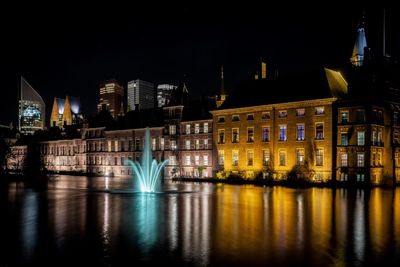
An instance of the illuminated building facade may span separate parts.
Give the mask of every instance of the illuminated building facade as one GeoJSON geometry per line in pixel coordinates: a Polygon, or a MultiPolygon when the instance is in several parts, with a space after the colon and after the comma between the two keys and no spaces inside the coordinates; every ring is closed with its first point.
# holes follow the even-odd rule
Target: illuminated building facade
{"type": "Polygon", "coordinates": [[[265,105],[213,111],[214,119],[214,141],[216,146],[214,166],[216,170],[223,170],[227,172],[240,173],[246,177],[253,178],[260,174],[264,177],[271,175],[278,179],[286,179],[290,172],[294,171],[298,177],[310,175],[313,180],[320,181],[326,181],[332,179],[332,148],[333,136],[332,107],[337,98],[325,98],[312,100],[265,105]]]}
{"type": "MultiPolygon", "coordinates": [[[[126,163],[127,160],[139,160],[143,149],[145,128],[108,131],[103,127],[99,128],[92,128],[82,129],[82,137],[75,139],[69,139],[50,141],[45,141],[40,143],[40,153],[43,164],[49,171],[61,171],[78,172],[97,175],[131,175],[132,171],[126,163]]],[[[159,162],[161,159],[161,144],[163,128],[150,128],[152,142],[153,155],[159,162]]]]}
{"type": "Polygon", "coordinates": [[[129,109],[133,110],[142,109],[149,109],[154,108],[154,84],[149,82],[138,79],[129,82],[127,87],[128,101],[127,101],[129,109]]]}
{"type": "Polygon", "coordinates": [[[119,113],[121,112],[121,108],[123,108],[123,103],[124,89],[122,85],[118,82],[115,80],[111,80],[107,81],[101,82],[100,87],[100,96],[99,103],[97,107],[98,112],[102,111],[103,106],[109,111],[114,118],[117,118],[119,113]]]}
{"type": "Polygon", "coordinates": [[[81,106],[80,99],[76,97],[66,96],[65,99],[58,98],[54,98],[52,110],[50,120],[50,127],[62,127],[65,125],[80,124],[83,120],[83,116],[81,110],[81,106]]]}
{"type": "Polygon", "coordinates": [[[364,23],[362,22],[358,27],[356,40],[350,60],[352,67],[349,72],[349,94],[338,102],[337,123],[337,142],[336,177],[338,181],[357,184],[391,184],[400,183],[400,125],[398,120],[400,109],[400,90],[399,85],[394,78],[396,69],[387,56],[383,46],[383,57],[376,56],[372,57],[371,50],[367,45],[364,23]]]}
{"type": "Polygon", "coordinates": [[[213,138],[215,147],[214,154],[214,171],[229,174],[239,174],[248,178],[261,177],[272,177],[278,179],[287,179],[290,175],[300,178],[307,178],[313,181],[327,181],[335,178],[333,172],[335,166],[334,153],[333,149],[335,125],[333,119],[335,112],[335,104],[340,94],[346,93],[347,87],[345,83],[339,83],[344,78],[337,74],[333,78],[329,69],[322,70],[297,77],[290,77],[279,80],[255,80],[246,85],[247,99],[240,91],[232,94],[219,109],[212,111],[214,134],[213,138]],[[286,91],[293,86],[299,88],[298,94],[288,95],[286,91]],[[274,90],[274,97],[265,93],[274,90]],[[314,95],[314,99],[306,99],[304,97],[314,95]],[[315,91],[320,93],[314,94],[309,94],[315,91]]]}
{"type": "Polygon", "coordinates": [[[162,107],[168,105],[171,99],[173,93],[175,89],[176,91],[177,86],[169,84],[159,84],[157,87],[157,103],[158,107],[162,107]]]}
{"type": "Polygon", "coordinates": [[[185,177],[193,177],[197,178],[212,177],[212,164],[213,160],[212,145],[212,118],[207,120],[183,121],[180,126],[181,132],[179,142],[181,172],[181,175],[185,177]]]}
{"type": "Polygon", "coordinates": [[[43,130],[45,125],[45,104],[42,98],[26,80],[22,76],[20,81],[19,100],[19,120],[18,128],[21,133],[26,134],[34,134],[35,131],[39,130],[43,130]]]}

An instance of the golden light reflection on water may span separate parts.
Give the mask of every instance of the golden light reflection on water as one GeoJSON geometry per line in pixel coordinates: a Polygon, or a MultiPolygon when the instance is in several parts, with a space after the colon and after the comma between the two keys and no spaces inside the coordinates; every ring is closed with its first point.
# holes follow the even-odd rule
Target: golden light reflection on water
{"type": "Polygon", "coordinates": [[[393,191],[379,188],[368,190],[324,189],[319,188],[301,189],[202,184],[168,184],[168,188],[180,189],[182,192],[145,195],[141,194],[113,194],[98,192],[67,190],[73,186],[106,189],[118,187],[115,180],[108,181],[99,179],[92,181],[61,181],[46,193],[45,206],[39,198],[40,194],[27,192],[21,193],[22,189],[14,184],[10,186],[6,199],[17,208],[21,205],[21,237],[25,246],[22,250],[26,257],[32,257],[41,234],[37,223],[41,215],[48,219],[50,239],[54,239],[59,250],[63,250],[66,243],[71,236],[87,236],[90,229],[94,229],[102,243],[103,257],[129,258],[132,252],[138,253],[146,261],[156,260],[152,255],[153,251],[163,251],[160,257],[168,259],[173,255],[186,263],[203,266],[208,265],[223,265],[227,266],[258,265],[282,266],[296,265],[319,266],[362,266],[368,263],[376,264],[387,259],[395,261],[400,259],[400,187],[393,191]]]}

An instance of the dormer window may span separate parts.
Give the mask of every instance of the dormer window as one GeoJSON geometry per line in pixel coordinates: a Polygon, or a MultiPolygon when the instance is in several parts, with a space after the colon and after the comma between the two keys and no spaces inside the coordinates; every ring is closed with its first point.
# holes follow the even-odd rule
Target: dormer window
{"type": "Polygon", "coordinates": [[[300,109],[296,109],[296,115],[297,117],[301,117],[305,116],[305,108],[298,108],[300,109]]]}
{"type": "Polygon", "coordinates": [[[270,119],[270,112],[262,112],[262,119],[270,119]]]}
{"type": "Polygon", "coordinates": [[[280,118],[286,118],[287,116],[287,111],[285,110],[281,110],[283,111],[279,111],[278,116],[280,118]]]}
{"type": "Polygon", "coordinates": [[[316,107],[315,110],[315,115],[321,115],[325,114],[325,112],[324,107],[316,107]]]}

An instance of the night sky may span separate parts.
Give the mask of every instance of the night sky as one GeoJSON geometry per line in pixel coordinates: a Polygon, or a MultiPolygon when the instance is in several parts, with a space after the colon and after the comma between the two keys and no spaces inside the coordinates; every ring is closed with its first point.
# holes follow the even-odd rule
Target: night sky
{"type": "MultiPolygon", "coordinates": [[[[86,115],[95,114],[100,81],[114,78],[122,82],[125,88],[127,82],[138,78],[155,83],[167,83],[178,84],[185,75],[189,91],[193,96],[214,95],[218,92],[219,85],[220,65],[224,66],[226,89],[231,90],[240,82],[253,77],[261,57],[267,62],[267,71],[277,69],[281,75],[308,70],[323,66],[342,68],[347,64],[354,44],[357,24],[363,9],[330,4],[313,7],[294,7],[290,9],[264,6],[200,6],[154,7],[88,6],[65,6],[51,7],[48,12],[41,7],[17,7],[2,11],[6,13],[1,19],[2,39],[0,64],[2,80],[2,93],[0,109],[0,124],[7,124],[11,121],[17,122],[17,81],[21,74],[42,96],[46,102],[47,116],[50,112],[54,96],[61,97],[67,95],[80,96],[86,115]]],[[[388,52],[398,58],[400,45],[399,10],[387,9],[388,52]]],[[[366,38],[379,37],[382,26],[382,8],[366,8],[370,29],[366,38]]],[[[379,50],[382,39],[374,38],[375,42],[368,39],[369,45],[374,46],[379,50]]]]}

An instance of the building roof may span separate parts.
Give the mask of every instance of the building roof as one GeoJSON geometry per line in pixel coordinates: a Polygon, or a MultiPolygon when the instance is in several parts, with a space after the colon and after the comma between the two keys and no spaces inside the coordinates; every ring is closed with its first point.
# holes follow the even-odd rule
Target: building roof
{"type": "Polygon", "coordinates": [[[132,129],[136,128],[155,127],[163,127],[164,123],[163,116],[164,116],[162,108],[156,108],[152,109],[134,110],[128,112],[123,116],[118,118],[117,129],[132,129]]]}
{"type": "Polygon", "coordinates": [[[216,109],[216,104],[214,99],[205,97],[202,97],[201,99],[190,102],[192,103],[188,106],[185,106],[183,109],[182,121],[190,121],[203,120],[212,119],[212,115],[209,111],[216,109]]]}
{"type": "Polygon", "coordinates": [[[321,68],[310,72],[284,76],[274,79],[262,79],[245,82],[239,85],[236,89],[232,91],[230,95],[219,109],[224,109],[263,105],[309,100],[335,97],[339,98],[347,94],[347,82],[341,74],[342,73],[325,68],[321,68]]]}

